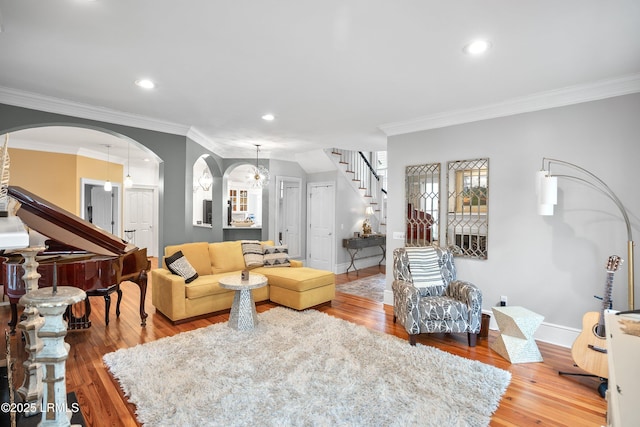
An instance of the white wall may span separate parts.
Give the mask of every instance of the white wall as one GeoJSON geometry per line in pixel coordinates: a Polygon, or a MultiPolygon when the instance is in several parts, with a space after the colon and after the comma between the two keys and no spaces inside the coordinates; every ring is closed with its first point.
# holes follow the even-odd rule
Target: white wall
{"type": "MultiPolygon", "coordinates": [[[[541,168],[543,156],[575,163],[589,170],[605,181],[619,197],[628,210],[636,239],[640,238],[640,179],[637,175],[637,165],[640,160],[640,93],[604,100],[390,137],[388,141],[389,185],[387,272],[392,273],[392,250],[403,245],[403,241],[392,239],[393,231],[404,231],[404,172],[407,165],[441,162],[444,172],[448,161],[488,157],[490,161],[490,183],[488,260],[456,259],[458,278],[476,283],[483,291],[483,307],[485,311],[497,304],[501,295],[508,295],[509,305],[521,305],[545,316],[545,323],[536,336],[540,339],[570,346],[586,311],[600,311],[601,303],[592,296],[603,294],[606,275],[605,268],[608,257],[615,254],[627,260],[627,236],[624,222],[616,206],[600,193],[579,183],[559,179],[559,201],[554,217],[537,216],[534,174],[541,168]]],[[[613,297],[615,309],[625,310],[628,306],[626,264],[615,273],[613,297]]],[[[390,294],[392,274],[387,274],[386,303],[393,303],[390,294]]],[[[636,308],[640,305],[639,288],[636,284],[636,308]]]]}

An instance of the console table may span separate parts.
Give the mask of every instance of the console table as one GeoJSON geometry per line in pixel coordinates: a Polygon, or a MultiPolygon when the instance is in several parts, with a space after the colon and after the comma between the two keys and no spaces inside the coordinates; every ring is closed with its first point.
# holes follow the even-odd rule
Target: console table
{"type": "Polygon", "coordinates": [[[378,264],[380,266],[386,257],[386,235],[378,234],[362,237],[343,239],[343,247],[347,249],[351,259],[350,264],[346,271],[348,273],[352,267],[358,274],[358,270],[355,265],[356,256],[359,251],[364,248],[377,246],[381,248],[382,252],[382,256],[378,264]]]}

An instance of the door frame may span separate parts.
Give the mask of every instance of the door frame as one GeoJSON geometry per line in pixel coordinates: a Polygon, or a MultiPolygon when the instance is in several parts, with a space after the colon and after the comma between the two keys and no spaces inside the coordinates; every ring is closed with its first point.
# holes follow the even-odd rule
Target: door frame
{"type": "MultiPolygon", "coordinates": [[[[281,210],[279,200],[280,196],[279,194],[281,185],[284,183],[291,182],[298,184],[298,200],[302,202],[302,179],[298,177],[280,176],[276,176],[275,198],[276,202],[275,217],[275,229],[273,241],[279,244],[278,234],[280,221],[284,214],[281,210]]],[[[294,258],[302,256],[302,235],[303,231],[302,216],[302,209],[300,209],[298,213],[297,223],[298,227],[298,246],[300,253],[296,254],[289,254],[294,258]]]]}
{"type": "MultiPolygon", "coordinates": [[[[112,199],[115,204],[113,211],[115,211],[115,215],[112,219],[114,222],[114,232],[112,234],[123,239],[122,233],[123,228],[122,205],[122,188],[120,183],[112,182],[112,187],[115,192],[114,196],[112,199]]],[[[87,199],[85,191],[86,187],[104,187],[105,181],[86,178],[80,178],[80,197],[79,216],[83,219],[87,220],[86,215],[86,203],[87,199]]],[[[110,232],[110,230],[106,230],[105,231],[110,232]]]]}
{"type": "Polygon", "coordinates": [[[333,211],[328,213],[333,216],[332,227],[330,231],[330,253],[331,253],[329,261],[330,265],[330,271],[336,273],[336,232],[335,228],[336,226],[335,221],[336,199],[335,201],[336,193],[336,181],[324,181],[320,182],[315,182],[307,183],[307,192],[306,196],[307,206],[307,220],[306,247],[307,265],[309,261],[308,257],[310,252],[311,238],[312,234],[310,229],[311,223],[311,213],[313,209],[312,200],[312,187],[331,187],[333,194],[333,211]]]}
{"type": "MultiPolygon", "coordinates": [[[[153,205],[152,224],[152,242],[151,247],[147,247],[147,255],[151,257],[157,257],[159,253],[158,246],[159,234],[158,230],[159,216],[159,212],[158,205],[159,207],[158,194],[158,187],[153,185],[138,185],[134,184],[130,189],[125,189],[125,193],[132,190],[151,190],[152,192],[153,205]]],[[[127,199],[123,196],[124,202],[123,217],[123,230],[127,228],[126,220],[127,216],[125,215],[128,209],[132,208],[126,204],[127,199]]]]}

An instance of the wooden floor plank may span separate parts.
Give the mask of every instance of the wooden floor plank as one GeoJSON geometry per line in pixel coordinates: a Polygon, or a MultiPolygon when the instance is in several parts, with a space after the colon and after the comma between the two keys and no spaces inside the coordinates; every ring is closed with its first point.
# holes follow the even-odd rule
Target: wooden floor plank
{"type": "MultiPolygon", "coordinates": [[[[544,362],[513,365],[491,350],[488,344],[498,337],[496,331],[491,331],[487,339],[480,339],[476,347],[468,348],[466,336],[441,334],[421,335],[417,341],[460,356],[476,360],[510,371],[512,375],[512,381],[491,421],[492,426],[518,426],[539,425],[600,427],[605,424],[606,402],[597,392],[599,380],[592,378],[564,376],[558,375],[558,371],[580,372],[573,364],[569,349],[538,342],[544,362]]],[[[122,391],[102,362],[102,356],[106,353],[228,320],[228,313],[174,326],[164,317],[156,313],[151,301],[151,285],[148,290],[145,308],[149,315],[146,327],[140,325],[138,288],[133,284],[123,284],[124,295],[119,319],[115,314],[115,297],[112,301],[109,326],[105,325],[104,316],[105,305],[102,298],[92,298],[91,330],[69,332],[66,338],[71,347],[67,368],[67,391],[75,391],[88,426],[136,426],[135,407],[127,402],[122,391]]],[[[322,306],[319,310],[354,323],[407,340],[407,333],[401,325],[393,322],[393,308],[361,297],[338,292],[331,306],[322,306]]],[[[16,334],[11,341],[12,353],[16,358],[15,386],[22,383],[22,361],[25,353],[22,341],[16,334]]],[[[337,285],[384,272],[385,267],[371,267],[355,273],[335,275],[337,285]]],[[[9,306],[1,306],[0,321],[4,327],[10,318],[9,306]]],[[[277,306],[269,302],[258,305],[257,310],[262,312],[277,306]]]]}

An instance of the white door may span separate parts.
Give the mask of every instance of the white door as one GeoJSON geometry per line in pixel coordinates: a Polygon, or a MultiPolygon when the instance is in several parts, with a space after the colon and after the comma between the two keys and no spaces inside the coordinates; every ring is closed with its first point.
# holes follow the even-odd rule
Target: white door
{"type": "Polygon", "coordinates": [[[117,235],[118,233],[118,204],[116,203],[117,195],[117,187],[114,186],[112,191],[105,191],[102,186],[92,186],[90,192],[90,204],[88,208],[91,212],[89,220],[95,225],[108,232],[117,235]]]}
{"type": "Polygon", "coordinates": [[[301,253],[300,248],[300,237],[301,233],[300,226],[300,184],[295,182],[287,182],[284,183],[284,198],[283,200],[284,224],[283,243],[287,244],[289,255],[293,258],[299,257],[301,253]]]}
{"type": "Polygon", "coordinates": [[[307,263],[309,267],[332,271],[334,271],[334,252],[335,242],[334,229],[335,207],[335,184],[332,182],[328,183],[314,183],[308,184],[308,210],[308,223],[309,231],[307,241],[307,263]]]}
{"type": "Polygon", "coordinates": [[[154,189],[132,188],[125,191],[125,206],[124,239],[140,248],[147,248],[147,252],[148,256],[156,256],[157,252],[154,244],[155,240],[154,231],[154,189]]]}

